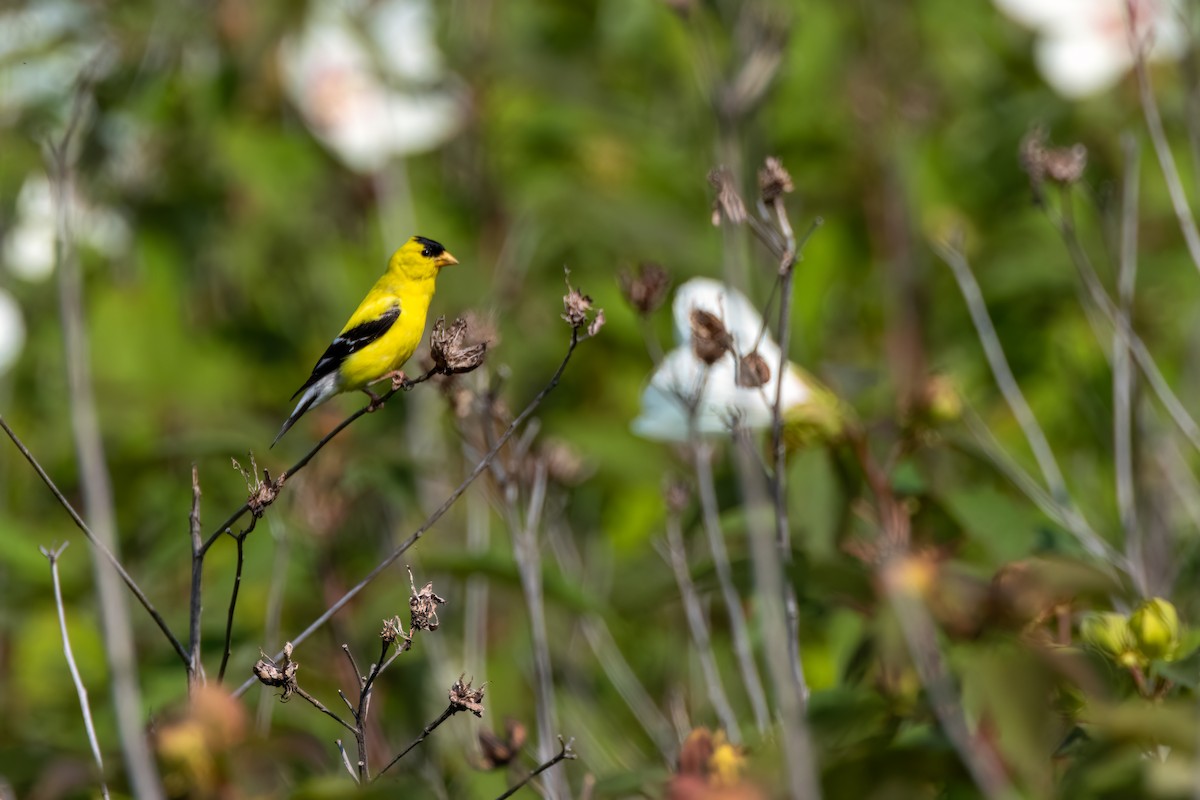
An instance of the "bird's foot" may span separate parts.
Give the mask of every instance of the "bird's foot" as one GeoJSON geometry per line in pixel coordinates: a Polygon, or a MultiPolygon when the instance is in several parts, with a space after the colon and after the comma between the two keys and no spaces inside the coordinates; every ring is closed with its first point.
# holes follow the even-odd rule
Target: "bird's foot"
{"type": "Polygon", "coordinates": [[[403,389],[407,389],[412,385],[410,381],[402,370],[396,370],[385,375],[384,378],[390,378],[393,392],[403,389]]]}
{"type": "Polygon", "coordinates": [[[367,388],[363,388],[362,390],[371,400],[370,404],[367,407],[367,412],[372,413],[383,407],[384,403],[383,399],[367,388]]]}

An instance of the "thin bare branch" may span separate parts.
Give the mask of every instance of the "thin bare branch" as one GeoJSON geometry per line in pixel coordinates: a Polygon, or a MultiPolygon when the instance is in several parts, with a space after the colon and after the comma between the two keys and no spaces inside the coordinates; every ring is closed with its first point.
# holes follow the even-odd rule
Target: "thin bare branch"
{"type": "Polygon", "coordinates": [[[435,729],[452,716],[462,709],[451,702],[439,717],[424,728],[419,736],[403,750],[396,755],[388,764],[383,767],[373,780],[377,780],[387,771],[411,751],[422,743],[435,729]]]}
{"type": "Polygon", "coordinates": [[[224,647],[218,677],[219,682],[223,681],[226,670],[231,653],[232,629],[242,578],[244,562],[244,543],[249,534],[255,529],[258,518],[253,516],[250,523],[246,529],[234,536],[236,543],[236,558],[235,577],[231,591],[230,601],[228,606],[224,640],[224,647]]]}
{"type": "Polygon", "coordinates": [[[565,741],[559,735],[560,751],[556,755],[539,765],[518,783],[496,798],[496,800],[504,800],[514,794],[536,776],[565,760],[571,760],[577,757],[572,748],[574,738],[565,741]]]}
{"type": "Polygon", "coordinates": [[[344,766],[352,779],[358,784],[360,783],[359,777],[351,764],[347,753],[341,739],[336,740],[336,744],[344,766]]]}
{"type": "Polygon", "coordinates": [[[664,557],[672,567],[680,593],[693,644],[699,658],[710,702],[730,742],[736,745],[742,741],[737,718],[725,692],[712,648],[708,625],[701,604],[690,575],[678,514],[672,510],[668,512],[666,523],[666,543],[664,557]]]}
{"type": "Polygon", "coordinates": [[[189,692],[203,680],[203,671],[201,657],[201,628],[203,555],[202,551],[203,539],[200,516],[201,489],[199,482],[197,465],[192,464],[192,505],[189,517],[192,552],[192,567],[190,601],[190,658],[188,667],[189,681],[189,692]]]}
{"type": "Polygon", "coordinates": [[[734,651],[744,685],[754,711],[756,726],[760,733],[765,732],[769,724],[766,696],[751,647],[747,624],[739,595],[733,583],[731,566],[724,541],[712,472],[712,446],[695,438],[691,444],[693,464],[697,477],[703,524],[712,556],[719,586],[729,619],[734,651]]]}
{"type": "Polygon", "coordinates": [[[129,589],[158,626],[161,631],[171,644],[184,665],[188,666],[190,659],[189,652],[168,627],[164,619],[113,553],[96,538],[92,531],[45,471],[37,460],[4,419],[0,415],[0,426],[25,458],[87,539],[105,558],[113,567],[129,589]]]}
{"type": "Polygon", "coordinates": [[[66,542],[60,548],[40,548],[41,552],[49,560],[62,641],[64,655],[75,686],[90,747],[97,767],[102,797],[108,800],[109,793],[104,777],[104,765],[91,713],[87,690],[83,682],[74,657],[69,637],[65,616],[65,608],[62,596],[58,566],[59,558],[70,542],[66,542]]]}

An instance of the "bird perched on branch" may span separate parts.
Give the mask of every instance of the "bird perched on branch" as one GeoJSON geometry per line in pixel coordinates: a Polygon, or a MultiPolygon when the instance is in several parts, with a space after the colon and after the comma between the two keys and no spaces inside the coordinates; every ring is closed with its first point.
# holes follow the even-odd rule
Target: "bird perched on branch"
{"type": "Polygon", "coordinates": [[[371,396],[373,410],[380,400],[367,386],[390,377],[394,388],[400,388],[406,379],[401,368],[417,348],[424,330],[428,308],[435,289],[436,278],[442,267],[459,263],[439,242],[415,235],[391,256],[386,273],[373,286],[337,336],[316,363],[309,378],[293,396],[301,399],[271,444],[272,448],[305,412],[341,392],[360,390],[371,396]]]}

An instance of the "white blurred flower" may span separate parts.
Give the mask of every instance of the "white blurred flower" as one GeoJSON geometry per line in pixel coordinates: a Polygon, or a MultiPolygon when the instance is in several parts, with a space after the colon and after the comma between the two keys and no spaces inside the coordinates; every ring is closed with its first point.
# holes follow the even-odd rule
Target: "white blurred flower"
{"type": "MultiPolygon", "coordinates": [[[[1055,91],[1068,98],[1080,98],[1098,93],[1112,87],[1135,63],[1129,35],[1130,16],[1127,10],[1127,0],[992,0],[1001,11],[1039,34],[1035,47],[1035,60],[1042,75],[1055,91]]],[[[1131,0],[1135,39],[1148,45],[1148,57],[1153,60],[1169,60],[1179,58],[1187,47],[1187,32],[1178,0],[1131,0]]]]}
{"type": "MultiPolygon", "coordinates": [[[[646,438],[670,441],[687,441],[690,431],[707,436],[728,434],[733,421],[746,428],[762,428],[770,425],[777,384],[780,352],[774,341],[762,331],[762,318],[747,299],[739,292],[715,280],[699,278],[683,284],[676,293],[673,310],[677,347],[667,354],[654,373],[641,398],[641,415],[631,424],[635,433],[646,438]],[[694,310],[704,311],[717,317],[730,335],[732,348],[709,366],[693,352],[691,317],[694,310]],[[759,386],[747,387],[738,384],[736,358],[743,358],[756,351],[769,369],[769,377],[759,386]]],[[[783,376],[782,407],[785,411],[804,404],[826,391],[815,387],[808,376],[797,366],[790,363],[783,376]]]]}
{"type": "MultiPolygon", "coordinates": [[[[3,240],[2,259],[10,274],[35,283],[46,278],[52,273],[55,262],[56,210],[50,184],[44,176],[32,175],[24,181],[17,200],[15,222],[3,240]]],[[[109,208],[90,205],[76,194],[70,200],[69,217],[72,233],[80,244],[93,248],[109,259],[118,257],[128,249],[131,235],[127,222],[119,213],[109,208]]]]}
{"type": "Polygon", "coordinates": [[[343,0],[316,4],[302,34],[284,43],[279,55],[286,90],[314,134],[351,169],[367,173],[379,170],[390,158],[430,150],[448,140],[461,126],[464,106],[455,94],[441,86],[446,76],[435,43],[432,13],[428,0],[388,0],[367,6],[360,0],[343,0]]]}
{"type": "Polygon", "coordinates": [[[7,292],[0,288],[0,375],[7,373],[17,359],[23,347],[25,340],[25,324],[19,307],[16,300],[7,292]]]}

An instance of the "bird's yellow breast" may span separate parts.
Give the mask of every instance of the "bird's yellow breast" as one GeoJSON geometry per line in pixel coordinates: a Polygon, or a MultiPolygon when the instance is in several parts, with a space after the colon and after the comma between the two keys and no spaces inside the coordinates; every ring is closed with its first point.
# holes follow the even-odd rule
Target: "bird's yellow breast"
{"type": "Polygon", "coordinates": [[[361,389],[400,368],[411,358],[421,341],[434,288],[434,280],[419,281],[399,280],[390,275],[384,275],[368,295],[372,302],[361,307],[347,323],[343,331],[351,329],[365,320],[379,316],[385,310],[395,305],[399,306],[400,314],[390,329],[374,342],[347,357],[339,369],[339,382],[343,391],[361,389]]]}

